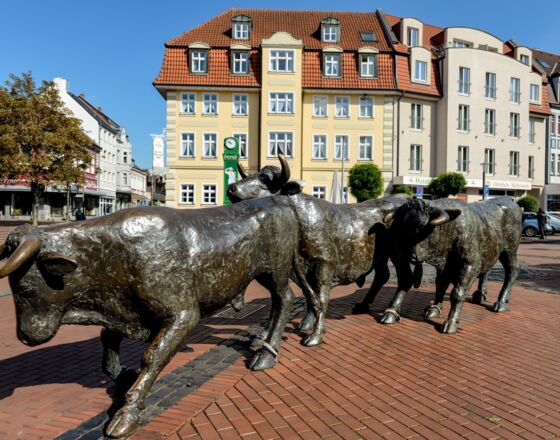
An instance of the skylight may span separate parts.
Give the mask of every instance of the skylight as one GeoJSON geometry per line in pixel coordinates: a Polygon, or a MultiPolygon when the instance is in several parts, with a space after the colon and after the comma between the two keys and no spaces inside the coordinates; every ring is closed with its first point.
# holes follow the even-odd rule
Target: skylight
{"type": "Polygon", "coordinates": [[[377,41],[375,34],[376,33],[370,32],[363,32],[362,31],[361,36],[362,41],[377,41]]]}
{"type": "Polygon", "coordinates": [[[548,69],[551,68],[550,64],[546,61],[542,59],[537,59],[538,62],[544,67],[548,69]]]}

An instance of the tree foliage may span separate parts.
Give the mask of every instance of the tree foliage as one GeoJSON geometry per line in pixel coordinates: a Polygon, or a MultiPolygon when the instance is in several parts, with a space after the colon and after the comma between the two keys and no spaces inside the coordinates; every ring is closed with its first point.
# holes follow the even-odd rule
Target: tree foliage
{"type": "Polygon", "coordinates": [[[391,194],[401,194],[414,195],[414,193],[410,187],[406,185],[400,184],[396,184],[392,186],[391,194]]]}
{"type": "Polygon", "coordinates": [[[82,132],[80,120],[70,116],[61,99],[53,82],[43,81],[41,87],[36,85],[30,73],[24,73],[19,77],[12,74],[0,91],[0,180],[5,181],[9,179],[25,180],[30,184],[33,197],[33,223],[38,224],[38,204],[41,193],[48,184],[68,189],[71,183],[82,184],[84,179],[83,171],[87,168],[92,159],[89,151],[92,141],[82,132]]]}
{"type": "Polygon", "coordinates": [[[539,200],[534,197],[530,195],[525,195],[527,196],[521,197],[518,201],[517,199],[517,204],[526,212],[535,212],[538,210],[539,206],[539,200]]]}
{"type": "Polygon", "coordinates": [[[379,197],[383,191],[383,180],[382,175],[378,167],[374,164],[368,164],[358,164],[353,166],[350,170],[348,180],[351,194],[356,197],[359,202],[379,197]]]}
{"type": "Polygon", "coordinates": [[[433,179],[426,189],[426,192],[431,194],[435,198],[445,198],[451,195],[456,195],[466,187],[466,181],[464,177],[461,173],[453,172],[444,173],[433,179]]]}

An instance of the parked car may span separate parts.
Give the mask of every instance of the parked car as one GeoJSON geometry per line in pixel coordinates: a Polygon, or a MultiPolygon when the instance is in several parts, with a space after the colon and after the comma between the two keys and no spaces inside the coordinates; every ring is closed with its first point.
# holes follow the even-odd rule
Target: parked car
{"type": "MultiPolygon", "coordinates": [[[[537,214],[533,212],[526,212],[522,214],[522,233],[528,237],[534,237],[539,235],[539,229],[537,221],[537,214]]],[[[545,234],[554,234],[554,229],[550,223],[550,216],[547,216],[547,222],[544,227],[545,234]]]]}
{"type": "Polygon", "coordinates": [[[549,220],[550,224],[553,229],[553,233],[560,233],[560,215],[548,212],[547,211],[547,216],[549,220]]]}

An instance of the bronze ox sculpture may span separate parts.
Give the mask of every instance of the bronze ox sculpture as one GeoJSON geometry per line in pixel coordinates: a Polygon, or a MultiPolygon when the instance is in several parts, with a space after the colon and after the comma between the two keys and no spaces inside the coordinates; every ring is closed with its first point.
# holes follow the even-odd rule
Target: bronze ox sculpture
{"type": "MultiPolygon", "coordinates": [[[[389,197],[356,204],[335,204],[302,193],[300,185],[296,182],[289,182],[290,173],[289,166],[284,156],[279,154],[281,168],[273,166],[266,166],[257,173],[249,176],[242,166],[238,168],[243,179],[229,186],[228,195],[233,202],[274,195],[278,198],[286,198],[296,214],[299,230],[299,243],[298,260],[303,274],[291,277],[302,289],[308,304],[307,313],[298,327],[301,331],[312,330],[310,334],[303,338],[302,343],[307,346],[313,346],[321,343],[325,327],[325,320],[328,306],[330,289],[335,286],[356,282],[361,286],[370,272],[375,268],[375,277],[368,294],[368,298],[373,298],[383,285],[389,280],[390,274],[387,264],[389,258],[384,245],[377,245],[370,232],[371,228],[407,200],[401,197],[389,197]]],[[[377,237],[377,241],[384,241],[380,232],[377,237]]]]}
{"type": "Polygon", "coordinates": [[[279,198],[246,201],[232,206],[186,211],[152,207],[130,209],[92,220],[43,228],[19,227],[11,233],[0,250],[0,258],[9,258],[0,268],[0,278],[8,275],[16,308],[18,338],[26,345],[34,346],[50,340],[62,324],[100,325],[104,327],[101,338],[104,347],[103,370],[114,380],[125,387],[133,382],[125,397],[124,405],[115,415],[105,431],[110,437],[123,437],[135,429],[145,398],[157,376],[180,347],[181,342],[193,329],[201,317],[237,299],[254,278],[270,291],[272,298],[271,318],[263,347],[248,364],[255,371],[275,365],[281,337],[294,298],[288,283],[299,241],[297,220],[287,200],[279,198]],[[119,346],[123,336],[149,342],[143,355],[140,373],[123,368],[119,362],[119,346]]]}
{"type": "Polygon", "coordinates": [[[504,282],[497,301],[491,309],[496,312],[505,311],[511,295],[511,289],[519,271],[516,253],[519,245],[521,233],[521,208],[508,197],[500,197],[481,202],[467,203],[452,199],[443,199],[430,202],[422,200],[410,200],[384,219],[384,224],[374,229],[386,235],[385,225],[389,226],[389,236],[393,246],[389,248],[397,268],[398,282],[397,292],[386,314],[389,318],[386,323],[397,322],[404,296],[414,283],[410,264],[428,263],[436,268],[436,297],[433,305],[428,307],[425,313],[426,318],[440,317],[445,293],[450,284],[454,286],[450,294],[451,308],[447,319],[442,326],[442,333],[453,333],[457,331],[461,309],[467,293],[475,279],[479,279],[478,290],[472,295],[473,302],[479,304],[485,299],[488,274],[499,259],[504,269],[504,282]]]}

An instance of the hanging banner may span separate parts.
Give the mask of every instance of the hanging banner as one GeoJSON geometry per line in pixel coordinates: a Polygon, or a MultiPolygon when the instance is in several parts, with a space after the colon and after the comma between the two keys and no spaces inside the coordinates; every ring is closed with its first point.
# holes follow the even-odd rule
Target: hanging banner
{"type": "Polygon", "coordinates": [[[164,140],[162,136],[153,136],[153,162],[152,169],[159,169],[164,168],[164,140]]]}
{"type": "Polygon", "coordinates": [[[228,186],[233,183],[237,182],[238,178],[239,145],[238,139],[234,137],[229,137],[224,140],[224,151],[223,155],[224,163],[224,189],[223,204],[228,206],[231,202],[227,195],[228,186]]]}

